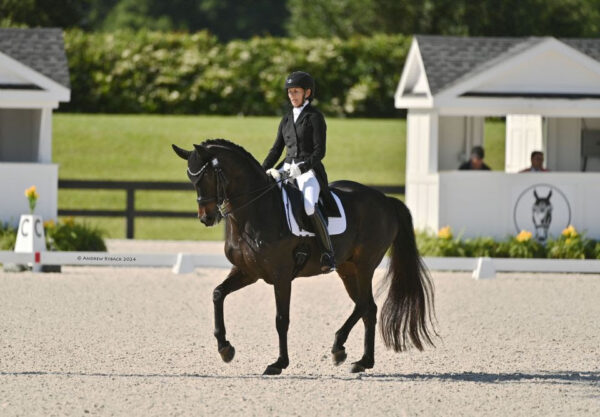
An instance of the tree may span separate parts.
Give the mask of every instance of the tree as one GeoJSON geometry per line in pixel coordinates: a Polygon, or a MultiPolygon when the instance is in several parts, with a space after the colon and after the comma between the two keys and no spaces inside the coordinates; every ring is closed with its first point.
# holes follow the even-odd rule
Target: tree
{"type": "Polygon", "coordinates": [[[92,0],[0,0],[0,21],[3,26],[51,27],[61,27],[65,28],[84,26],[92,0]]]}
{"type": "Polygon", "coordinates": [[[290,19],[287,26],[290,34],[294,36],[317,37],[336,36],[346,38],[356,35],[371,35],[375,33],[432,34],[482,36],[538,36],[591,37],[600,35],[600,0],[423,0],[311,0],[310,7],[302,0],[288,0],[290,19]]]}

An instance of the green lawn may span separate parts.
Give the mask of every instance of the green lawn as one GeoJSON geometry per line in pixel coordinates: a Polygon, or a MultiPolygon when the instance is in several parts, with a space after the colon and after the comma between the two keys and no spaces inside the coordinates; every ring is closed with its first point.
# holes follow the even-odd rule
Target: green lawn
{"type": "MultiPolygon", "coordinates": [[[[99,179],[149,181],[187,181],[184,162],[171,151],[171,142],[190,150],[194,144],[209,138],[223,137],[242,145],[261,162],[272,145],[279,121],[277,117],[240,117],[58,114],[54,117],[53,159],[60,165],[59,173],[60,179],[99,179]]],[[[328,119],[328,147],[325,162],[330,180],[349,179],[370,184],[403,184],[405,156],[405,120],[341,119],[328,119]]],[[[196,220],[175,219],[139,218],[136,222],[136,238],[149,239],[219,239],[224,235],[221,227],[207,229],[196,220]]],[[[125,193],[120,191],[59,190],[59,208],[112,209],[123,209],[125,205],[125,193]]],[[[136,193],[136,209],[189,210],[192,214],[196,209],[194,193],[155,191],[136,193]]],[[[117,218],[88,218],[84,220],[103,228],[109,237],[124,238],[125,220],[117,218]]]]}
{"type": "MultiPolygon", "coordinates": [[[[60,165],[59,174],[61,179],[126,180],[145,181],[187,181],[184,162],[172,152],[170,145],[174,143],[188,149],[208,138],[226,138],[243,146],[261,162],[272,145],[279,121],[276,117],[159,116],[153,115],[87,115],[58,113],[54,118],[53,160],[60,165]]],[[[405,184],[405,146],[406,124],[404,119],[328,119],[328,145],[325,163],[330,181],[348,179],[369,184],[388,185],[405,184]]],[[[194,219],[137,218],[135,226],[135,237],[142,239],[221,239],[223,234],[222,226],[208,229],[194,219]]],[[[59,190],[59,207],[65,209],[125,209],[125,191],[113,191],[59,190]]],[[[196,212],[194,192],[141,191],[136,193],[136,208],[143,210],[171,210],[196,212]]],[[[504,123],[494,119],[486,123],[486,160],[493,169],[504,169],[504,123]]],[[[120,218],[85,218],[78,219],[98,226],[106,231],[107,237],[121,238],[125,237],[125,220],[120,218]]]]}

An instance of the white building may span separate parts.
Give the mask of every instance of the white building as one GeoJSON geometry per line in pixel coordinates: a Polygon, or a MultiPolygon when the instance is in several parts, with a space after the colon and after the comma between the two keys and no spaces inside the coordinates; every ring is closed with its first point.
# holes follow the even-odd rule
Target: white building
{"type": "Polygon", "coordinates": [[[0,29],[0,223],[8,223],[16,226],[21,214],[29,213],[28,203],[23,191],[35,184],[40,196],[35,213],[46,219],[55,219],[57,214],[58,166],[52,163],[52,110],[58,108],[60,102],[68,102],[70,98],[70,88],[69,75],[61,29],[0,29]]]}
{"type": "Polygon", "coordinates": [[[414,36],[395,96],[395,107],[408,109],[407,128],[406,201],[413,214],[416,228],[435,230],[450,224],[456,234],[462,232],[465,237],[488,236],[503,238],[524,229],[541,234],[543,226],[554,236],[569,224],[587,232],[588,237],[600,239],[600,39],[514,38],[479,38],[432,36],[414,36]],[[506,117],[506,151],[504,171],[458,171],[457,167],[466,160],[473,145],[485,145],[484,120],[486,116],[506,117]],[[517,173],[530,165],[530,154],[534,149],[545,153],[547,173],[517,173]],[[544,215],[546,226],[540,224],[544,215]]]}

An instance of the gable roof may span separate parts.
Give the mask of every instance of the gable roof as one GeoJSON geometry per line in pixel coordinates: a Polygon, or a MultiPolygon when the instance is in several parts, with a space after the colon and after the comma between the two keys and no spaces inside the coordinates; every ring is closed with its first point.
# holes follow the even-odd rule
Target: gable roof
{"type": "MultiPolygon", "coordinates": [[[[461,81],[484,71],[497,63],[505,60],[533,47],[548,38],[536,37],[511,38],[507,37],[469,37],[447,36],[415,35],[418,44],[427,77],[432,95],[451,87],[461,81]]],[[[600,62],[600,39],[558,39],[562,42],[595,60],[600,62]]]]}
{"type": "Polygon", "coordinates": [[[31,29],[5,28],[0,30],[0,52],[6,55],[50,79],[66,88],[70,89],[70,82],[67,58],[64,48],[64,44],[62,30],[57,28],[39,28],[31,29]]]}

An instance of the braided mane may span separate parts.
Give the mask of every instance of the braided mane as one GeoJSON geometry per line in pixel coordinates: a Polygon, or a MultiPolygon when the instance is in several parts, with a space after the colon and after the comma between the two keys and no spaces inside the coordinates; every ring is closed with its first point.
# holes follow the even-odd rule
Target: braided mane
{"type": "Polygon", "coordinates": [[[218,138],[216,139],[208,139],[203,142],[202,141],[202,145],[208,148],[213,146],[225,148],[232,151],[249,160],[253,164],[254,164],[256,169],[260,170],[261,173],[264,173],[262,166],[251,153],[250,153],[241,146],[230,141],[222,138],[218,138]]]}

